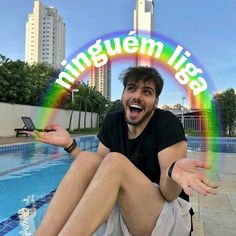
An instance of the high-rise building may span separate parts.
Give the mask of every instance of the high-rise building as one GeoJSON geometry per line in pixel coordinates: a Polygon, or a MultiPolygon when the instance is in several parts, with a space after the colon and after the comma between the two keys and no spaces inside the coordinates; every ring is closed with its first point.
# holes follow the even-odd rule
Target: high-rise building
{"type": "Polygon", "coordinates": [[[189,87],[188,92],[188,105],[190,110],[199,110],[201,108],[199,99],[195,99],[197,98],[193,95],[193,92],[189,87]]]}
{"type": "MultiPolygon", "coordinates": [[[[145,37],[148,38],[152,38],[152,35],[154,31],[154,0],[136,0],[136,8],[134,11],[134,30],[138,36],[142,36],[142,33],[145,32],[145,37]]],[[[141,57],[137,55],[136,60],[136,65],[138,66],[142,65],[143,66],[150,66],[151,64],[151,58],[141,58],[141,57]]]]}
{"type": "Polygon", "coordinates": [[[65,24],[61,16],[59,16],[56,8],[47,6],[42,4],[39,0],[35,0],[34,3],[33,13],[28,15],[28,20],[26,24],[26,29],[25,52],[25,61],[30,64],[37,63],[45,63],[49,64],[55,68],[60,68],[60,63],[65,57],[65,24]]]}
{"type": "Polygon", "coordinates": [[[91,67],[91,77],[89,81],[89,85],[93,87],[95,87],[96,90],[102,93],[102,94],[106,99],[111,100],[111,62],[109,59],[108,61],[104,66],[98,67],[98,68],[93,65],[91,67]]]}

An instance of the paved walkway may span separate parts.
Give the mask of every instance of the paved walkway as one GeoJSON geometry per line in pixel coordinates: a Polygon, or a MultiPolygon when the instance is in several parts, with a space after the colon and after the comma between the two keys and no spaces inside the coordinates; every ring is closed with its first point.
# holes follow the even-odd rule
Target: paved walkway
{"type": "MultiPolygon", "coordinates": [[[[218,159],[219,167],[216,176],[220,185],[217,196],[210,195],[208,196],[200,196],[199,194],[195,193],[191,200],[194,210],[196,213],[194,217],[194,225],[195,231],[192,236],[236,236],[236,154],[220,154],[218,159]]],[[[201,158],[200,153],[194,152],[189,152],[188,157],[192,158],[197,159],[201,158]]]]}
{"type": "MultiPolygon", "coordinates": [[[[191,201],[195,212],[194,219],[194,231],[192,236],[236,236],[236,154],[220,154],[218,162],[219,164],[219,169],[216,176],[220,184],[217,196],[201,196],[198,194],[194,193],[193,197],[191,197],[191,201]]],[[[0,145],[7,144],[27,142],[32,142],[34,138],[30,137],[19,137],[1,138],[0,136],[0,145]]],[[[191,158],[197,159],[201,158],[201,153],[197,152],[188,152],[188,157],[191,158]]]]}
{"type": "Polygon", "coordinates": [[[33,142],[34,140],[35,139],[31,137],[27,137],[23,136],[21,137],[0,137],[0,145],[4,145],[9,144],[18,143],[33,142]]]}

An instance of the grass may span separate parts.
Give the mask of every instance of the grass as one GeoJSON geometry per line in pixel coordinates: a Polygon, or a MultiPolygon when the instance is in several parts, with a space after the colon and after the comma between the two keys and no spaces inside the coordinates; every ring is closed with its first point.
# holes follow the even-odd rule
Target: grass
{"type": "Polygon", "coordinates": [[[71,135],[72,134],[87,134],[91,135],[93,134],[97,134],[99,130],[99,128],[84,128],[80,129],[78,131],[78,129],[71,131],[69,131],[71,135]]]}
{"type": "Polygon", "coordinates": [[[186,130],[185,129],[185,134],[191,136],[203,136],[203,132],[198,131],[186,130]]]}

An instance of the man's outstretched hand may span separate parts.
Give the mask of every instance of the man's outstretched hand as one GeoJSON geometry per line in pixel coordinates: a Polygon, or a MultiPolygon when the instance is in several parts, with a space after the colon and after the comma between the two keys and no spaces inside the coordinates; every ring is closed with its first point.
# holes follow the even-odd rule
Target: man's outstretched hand
{"type": "Polygon", "coordinates": [[[67,131],[57,124],[50,124],[47,128],[55,131],[45,132],[39,132],[35,130],[36,131],[30,132],[26,132],[31,135],[35,138],[35,140],[50,144],[56,145],[62,147],[68,147],[73,141],[70,135],[67,131]]]}
{"type": "Polygon", "coordinates": [[[218,184],[217,184],[213,182],[207,177],[205,169],[210,169],[211,167],[210,165],[203,161],[199,160],[193,160],[185,158],[184,159],[180,159],[176,162],[172,172],[171,178],[182,187],[184,191],[187,195],[192,196],[192,192],[191,189],[201,194],[202,195],[212,194],[216,194],[217,190],[218,184]]]}

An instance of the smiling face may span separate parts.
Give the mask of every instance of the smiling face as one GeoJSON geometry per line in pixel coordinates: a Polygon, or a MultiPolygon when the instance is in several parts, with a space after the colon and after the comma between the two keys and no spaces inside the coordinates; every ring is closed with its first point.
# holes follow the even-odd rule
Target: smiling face
{"type": "Polygon", "coordinates": [[[121,101],[124,108],[126,122],[130,125],[137,126],[149,121],[157,105],[157,101],[155,87],[153,81],[148,81],[144,82],[141,80],[137,82],[129,81],[126,86],[122,94],[122,96],[121,101]]]}

